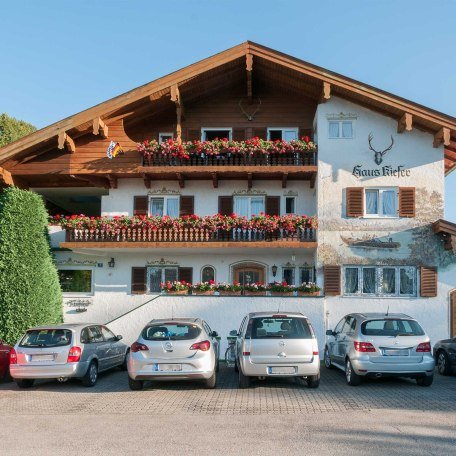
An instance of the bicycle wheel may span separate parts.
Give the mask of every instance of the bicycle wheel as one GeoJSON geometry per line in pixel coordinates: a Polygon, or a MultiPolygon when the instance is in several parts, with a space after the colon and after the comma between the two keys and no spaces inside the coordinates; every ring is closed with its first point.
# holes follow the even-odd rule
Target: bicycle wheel
{"type": "Polygon", "coordinates": [[[234,347],[230,346],[229,346],[226,351],[225,354],[225,361],[227,366],[229,367],[233,367],[235,364],[235,354],[234,347]]]}

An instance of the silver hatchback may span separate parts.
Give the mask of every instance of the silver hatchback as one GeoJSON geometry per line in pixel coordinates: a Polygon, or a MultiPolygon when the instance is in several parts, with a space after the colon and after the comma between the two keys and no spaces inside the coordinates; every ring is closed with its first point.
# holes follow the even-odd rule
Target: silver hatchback
{"type": "Polygon", "coordinates": [[[433,381],[435,362],[431,352],[430,339],[416,320],[404,314],[356,313],[347,315],[336,325],[335,330],[326,330],[327,340],[324,356],[325,365],[328,369],[334,366],[345,371],[347,384],[355,386],[359,384],[363,378],[368,376],[372,377],[393,376],[414,378],[420,386],[430,386],[433,381]]]}
{"type": "Polygon", "coordinates": [[[239,331],[233,330],[230,334],[237,335],[236,350],[236,361],[235,368],[239,374],[239,388],[249,387],[251,377],[261,378],[270,377],[303,377],[310,388],[318,388],[320,381],[320,360],[317,340],[309,320],[302,313],[284,313],[258,312],[248,314],[242,321],[239,331]]]}
{"type": "Polygon", "coordinates": [[[176,318],[163,320],[151,320],[142,331],[137,341],[132,344],[128,363],[129,385],[131,390],[141,390],[145,380],[184,380],[193,379],[202,380],[207,388],[215,388],[216,376],[219,365],[219,349],[218,334],[210,328],[207,322],[198,318],[176,318]]]}
{"type": "Polygon", "coordinates": [[[10,355],[10,372],[19,387],[24,388],[31,387],[36,379],[57,379],[62,382],[72,378],[80,378],[85,386],[94,386],[98,378],[98,373],[116,367],[126,370],[126,361],[128,353],[128,346],[121,341],[122,336],[116,336],[105,326],[97,324],[65,324],[57,326],[44,326],[29,329],[16,345],[10,355]]]}

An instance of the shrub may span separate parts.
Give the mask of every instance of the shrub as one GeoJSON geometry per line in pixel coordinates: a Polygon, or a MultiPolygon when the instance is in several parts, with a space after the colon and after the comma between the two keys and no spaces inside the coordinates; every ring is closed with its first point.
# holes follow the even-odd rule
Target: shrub
{"type": "Polygon", "coordinates": [[[56,269],[52,259],[47,231],[48,216],[42,198],[35,193],[12,187],[4,190],[0,195],[0,337],[11,343],[15,343],[21,334],[29,327],[44,324],[55,324],[62,322],[62,295],[56,269]]]}

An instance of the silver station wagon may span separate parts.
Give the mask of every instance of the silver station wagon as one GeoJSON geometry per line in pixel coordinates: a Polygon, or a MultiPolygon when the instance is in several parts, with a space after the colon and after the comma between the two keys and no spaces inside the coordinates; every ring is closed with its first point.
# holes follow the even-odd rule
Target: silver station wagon
{"type": "Polygon", "coordinates": [[[128,364],[129,385],[131,390],[141,390],[145,380],[187,380],[191,379],[202,380],[207,388],[214,388],[216,383],[216,375],[219,365],[219,344],[217,338],[218,334],[210,328],[207,322],[198,318],[176,318],[172,319],[153,320],[146,325],[136,342],[132,344],[128,364]]]}
{"type": "Polygon", "coordinates": [[[236,363],[235,368],[239,374],[239,388],[245,388],[249,386],[251,377],[262,379],[266,377],[303,377],[309,387],[314,388],[319,387],[320,377],[320,361],[317,340],[309,320],[302,313],[281,313],[260,312],[251,313],[244,317],[238,332],[234,330],[229,334],[237,334],[236,351],[236,363]]]}
{"type": "Polygon", "coordinates": [[[430,339],[416,320],[409,316],[403,314],[355,313],[348,315],[341,319],[334,329],[326,331],[327,339],[324,356],[325,366],[329,368],[335,366],[345,371],[347,384],[355,386],[359,384],[364,376],[372,377],[393,376],[415,378],[418,385],[427,386],[432,385],[435,363],[431,350],[430,339]]]}
{"type": "Polygon", "coordinates": [[[10,372],[19,387],[24,388],[31,387],[36,379],[57,379],[62,382],[72,378],[81,379],[83,384],[89,387],[94,386],[98,378],[98,373],[118,366],[126,371],[126,361],[128,353],[128,346],[121,341],[122,336],[116,336],[105,326],[97,324],[64,324],[57,326],[44,326],[29,329],[16,345],[10,355],[10,372]]]}

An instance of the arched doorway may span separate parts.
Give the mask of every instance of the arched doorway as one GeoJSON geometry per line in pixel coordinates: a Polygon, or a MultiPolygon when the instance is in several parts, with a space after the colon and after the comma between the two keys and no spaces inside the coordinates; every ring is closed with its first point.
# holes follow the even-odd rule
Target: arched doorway
{"type": "Polygon", "coordinates": [[[265,266],[261,264],[253,262],[244,262],[233,265],[232,270],[233,282],[239,282],[243,286],[248,283],[265,283],[265,279],[266,275],[265,270],[265,266]]]}
{"type": "Polygon", "coordinates": [[[456,337],[456,290],[453,290],[450,294],[450,336],[452,337],[456,337]]]}

